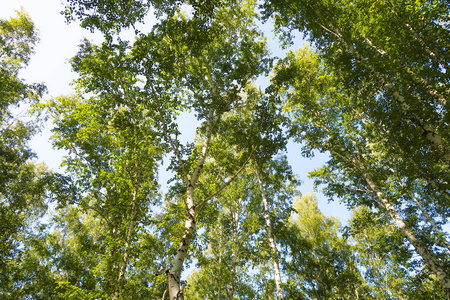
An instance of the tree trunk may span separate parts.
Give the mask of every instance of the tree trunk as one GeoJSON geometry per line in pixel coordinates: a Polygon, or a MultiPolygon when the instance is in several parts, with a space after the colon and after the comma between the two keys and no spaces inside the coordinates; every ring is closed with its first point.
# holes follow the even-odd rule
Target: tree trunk
{"type": "Polygon", "coordinates": [[[187,189],[187,197],[186,201],[188,206],[187,210],[187,215],[185,223],[185,232],[179,245],[176,253],[173,259],[173,263],[168,275],[168,279],[170,300],[183,300],[184,298],[183,292],[181,288],[181,281],[180,281],[183,264],[189,247],[191,242],[192,242],[195,229],[195,214],[196,214],[194,202],[194,188],[191,184],[187,189]]]}
{"type": "Polygon", "coordinates": [[[430,249],[420,241],[412,230],[403,220],[395,209],[383,195],[382,191],[375,183],[372,179],[370,175],[366,172],[361,164],[359,164],[359,168],[362,172],[363,177],[369,185],[373,192],[377,195],[379,202],[386,210],[390,216],[402,233],[414,247],[419,254],[420,254],[424,261],[428,266],[436,275],[443,284],[448,291],[450,291],[450,276],[447,274],[443,265],[430,249]]]}
{"type": "MultiPolygon", "coordinates": [[[[168,284],[170,300],[184,300],[184,295],[181,286],[181,273],[184,261],[187,254],[187,251],[193,239],[195,230],[196,216],[197,208],[194,199],[194,194],[195,186],[201,174],[208,150],[211,139],[212,126],[214,113],[211,111],[208,116],[205,135],[201,152],[197,165],[192,174],[191,178],[186,180],[187,187],[186,192],[186,200],[184,204],[186,212],[185,228],[185,232],[178,247],[177,251],[173,259],[172,266],[168,274],[168,284]]],[[[178,154],[180,160],[180,164],[184,167],[181,160],[181,158],[178,154]]],[[[178,148],[174,149],[174,151],[179,153],[178,148]]],[[[186,174],[187,170],[183,169],[183,173],[186,174]]]]}
{"type": "Polygon", "coordinates": [[[276,247],[274,235],[272,226],[270,218],[270,208],[268,203],[259,171],[258,166],[255,161],[255,173],[256,173],[260,191],[261,193],[262,199],[264,206],[264,215],[266,223],[269,239],[269,245],[271,249],[274,270],[274,274],[278,299],[280,300],[284,300],[284,297],[281,285],[282,281],[281,280],[281,275],[278,258],[278,252],[276,247]]]}
{"type": "Polygon", "coordinates": [[[448,250],[450,250],[450,244],[447,240],[444,233],[442,232],[434,221],[432,217],[430,216],[417,198],[410,192],[410,194],[409,192],[411,198],[416,204],[418,206],[422,213],[425,217],[430,223],[432,227],[438,235],[442,237],[442,242],[444,243],[448,250]]]}

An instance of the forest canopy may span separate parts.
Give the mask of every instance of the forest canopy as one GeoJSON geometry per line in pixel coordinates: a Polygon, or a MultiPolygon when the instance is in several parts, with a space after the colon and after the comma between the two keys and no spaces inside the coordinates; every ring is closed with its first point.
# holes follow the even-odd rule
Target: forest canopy
{"type": "Polygon", "coordinates": [[[450,120],[449,109],[450,3],[446,1],[354,1],[306,0],[258,1],[64,0],[60,10],[68,23],[102,35],[100,43],[84,39],[69,64],[77,75],[72,93],[48,98],[45,83],[29,83],[19,75],[26,68],[40,39],[37,28],[24,9],[0,23],[0,293],[7,299],[447,299],[450,294],[450,244],[448,240],[448,222],[450,215],[450,120]],[[301,179],[294,173],[286,152],[288,143],[295,144],[295,155],[313,159],[321,152],[330,158],[309,174],[319,190],[332,201],[341,201],[352,213],[346,225],[320,211],[315,193],[300,193],[301,179]],[[28,141],[44,126],[51,126],[53,147],[65,153],[60,172],[51,170],[38,160],[28,141]],[[270,52],[263,23],[272,24],[283,48],[304,37],[309,43],[278,58],[270,52]],[[153,26],[140,26],[150,14],[157,20],[153,26]],[[168,182],[160,179],[162,165],[172,177],[168,182]],[[262,77],[268,80],[268,88],[257,87],[262,77]],[[180,116],[189,116],[190,124],[180,123],[180,116]],[[27,107],[28,113],[24,118],[17,107],[27,107]]]}

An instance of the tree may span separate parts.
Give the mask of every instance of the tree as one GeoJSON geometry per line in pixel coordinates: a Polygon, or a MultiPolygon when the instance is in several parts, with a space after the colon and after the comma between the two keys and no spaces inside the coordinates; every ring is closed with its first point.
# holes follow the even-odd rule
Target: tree
{"type": "Polygon", "coordinates": [[[206,21],[214,15],[214,11],[224,5],[226,1],[216,1],[189,0],[185,1],[177,0],[124,0],[119,3],[114,0],[100,0],[95,2],[88,0],[66,0],[65,8],[60,14],[64,14],[68,23],[76,20],[80,21],[82,27],[91,31],[98,30],[106,36],[111,37],[123,30],[133,28],[137,34],[140,31],[134,26],[139,23],[143,23],[146,16],[151,12],[155,12],[155,16],[163,20],[163,19],[172,17],[178,13],[179,9],[185,6],[192,8],[192,11],[196,18],[206,21]]]}
{"type": "Polygon", "coordinates": [[[352,247],[340,234],[339,230],[340,224],[336,217],[327,217],[321,213],[318,207],[317,200],[313,194],[307,194],[295,199],[293,206],[296,211],[288,225],[288,229],[282,239],[282,243],[286,250],[284,266],[288,281],[286,285],[287,297],[299,299],[354,299],[365,298],[365,288],[357,266],[356,259],[352,251],[352,247]]]}
{"type": "MultiPolygon", "coordinates": [[[[280,104],[272,98],[266,96],[260,91],[250,85],[247,89],[247,103],[251,104],[234,111],[233,115],[229,115],[223,121],[224,136],[231,130],[236,133],[236,137],[248,135],[248,128],[253,128],[252,140],[235,138],[231,142],[243,148],[252,148],[252,155],[249,164],[251,170],[243,171],[252,173],[253,181],[248,182],[257,185],[257,191],[252,192],[252,199],[263,206],[253,208],[253,210],[261,211],[261,215],[264,216],[264,223],[260,225],[262,231],[259,240],[261,246],[260,253],[266,253],[266,250],[270,253],[268,258],[273,264],[273,273],[278,298],[283,299],[281,276],[279,264],[279,255],[276,245],[276,231],[287,218],[290,212],[290,205],[293,196],[296,192],[295,187],[298,183],[293,174],[291,169],[282,153],[285,149],[287,139],[282,130],[282,125],[284,117],[280,112],[280,104]],[[262,116],[255,119],[255,115],[262,100],[263,106],[262,116]]],[[[223,148],[231,148],[231,145],[224,144],[223,148]]],[[[260,257],[255,259],[259,261],[260,257]]]]}
{"type": "Polygon", "coordinates": [[[6,299],[15,299],[26,295],[32,288],[29,283],[30,279],[39,274],[39,270],[33,269],[34,261],[28,260],[26,240],[32,238],[32,228],[36,221],[46,210],[45,188],[49,178],[49,173],[44,166],[31,162],[35,155],[29,148],[27,143],[31,137],[37,130],[37,122],[22,120],[17,108],[28,101],[38,101],[45,91],[45,87],[40,84],[29,84],[20,78],[17,72],[27,66],[31,55],[38,40],[37,32],[32,21],[24,11],[16,11],[18,17],[12,17],[7,20],[0,20],[0,233],[0,283],[0,290],[6,299]]]}
{"type": "Polygon", "coordinates": [[[188,277],[186,299],[225,299],[252,299],[257,296],[252,285],[253,281],[247,271],[252,265],[253,253],[256,249],[254,243],[259,230],[259,217],[258,212],[253,208],[257,205],[251,197],[255,187],[248,175],[244,173],[231,184],[227,190],[220,194],[213,207],[208,207],[207,215],[200,219],[199,226],[203,232],[197,238],[197,249],[193,249],[196,253],[198,270],[188,277]]]}
{"type": "Polygon", "coordinates": [[[270,251],[270,255],[273,265],[275,284],[277,295],[277,299],[284,299],[284,295],[282,287],[282,283],[280,263],[279,259],[280,255],[277,246],[277,241],[279,232],[285,230],[284,226],[291,211],[288,206],[292,201],[291,199],[296,193],[295,187],[298,183],[294,177],[290,168],[284,156],[280,156],[266,163],[261,167],[255,159],[253,161],[255,175],[259,190],[263,206],[263,212],[265,223],[265,229],[270,251]]]}
{"type": "MultiPolygon", "coordinates": [[[[227,5],[216,11],[212,23],[195,16],[191,17],[181,14],[165,19],[148,34],[140,36],[129,50],[124,42],[120,42],[134,56],[130,63],[135,64],[135,78],[144,78],[141,86],[137,79],[133,83],[133,88],[138,90],[145,99],[142,103],[149,110],[157,113],[155,120],[161,129],[160,134],[173,155],[171,168],[176,174],[174,190],[178,192],[177,197],[185,194],[183,202],[185,217],[185,226],[168,275],[168,282],[171,299],[183,298],[180,288],[180,275],[187,251],[195,236],[195,224],[201,210],[224,186],[220,187],[205,198],[196,200],[196,196],[202,188],[199,184],[215,132],[220,125],[220,120],[228,112],[245,103],[241,94],[248,81],[265,70],[267,62],[265,44],[254,24],[253,2],[246,2],[241,5],[231,1],[227,5]],[[184,146],[178,141],[179,130],[175,118],[181,111],[193,111],[201,125],[196,129],[197,139],[194,143],[184,146]],[[230,14],[236,18],[228,18],[230,14]]],[[[75,59],[74,69],[79,72],[83,91],[104,94],[111,93],[110,84],[116,79],[95,71],[90,61],[103,62],[95,57],[103,53],[86,41],[75,59]]],[[[245,151],[240,151],[242,161],[231,165],[235,167],[235,172],[239,173],[249,156],[245,151]]],[[[123,66],[112,61],[108,65],[112,74],[123,66]]],[[[101,47],[107,49],[113,41],[109,39],[101,47]]]]}
{"type": "MultiPolygon", "coordinates": [[[[86,245],[73,246],[60,239],[58,243],[66,245],[68,253],[82,261],[76,247],[89,247],[93,253],[93,261],[101,261],[103,265],[94,268],[98,270],[90,275],[96,283],[90,287],[80,287],[94,290],[114,299],[130,297],[130,276],[127,276],[127,270],[137,258],[138,245],[146,240],[145,228],[151,225],[152,207],[158,203],[156,169],[164,151],[155,132],[154,116],[145,106],[136,84],[136,68],[132,63],[128,49],[127,43],[110,44],[106,43],[99,47],[86,43],[80,54],[72,60],[75,69],[88,69],[102,77],[100,82],[89,82],[83,77],[78,80],[77,84],[80,91],[84,88],[98,88],[102,83],[109,92],[98,92],[96,96],[84,98],[80,95],[68,96],[56,98],[45,105],[51,116],[55,125],[53,138],[56,148],[65,150],[69,153],[63,163],[71,177],[61,176],[60,185],[54,192],[55,197],[63,208],[67,207],[83,220],[89,220],[99,229],[81,235],[70,228],[79,222],[75,219],[58,221],[66,238],[73,238],[79,243],[87,242],[86,245]]],[[[80,276],[67,281],[65,287],[80,286],[80,276]]],[[[70,271],[70,266],[63,265],[59,268],[70,271]]],[[[85,268],[88,273],[94,267],[91,265],[85,268]]],[[[90,226],[82,221],[79,226],[90,226]]],[[[157,267],[153,264],[146,267],[150,269],[157,267]]],[[[144,287],[135,292],[146,292],[144,287]]]]}
{"type": "MultiPolygon", "coordinates": [[[[263,41],[257,39],[259,34],[254,27],[252,10],[253,4],[250,2],[240,5],[232,3],[217,12],[211,25],[205,26],[201,20],[184,18],[171,19],[156,31],[152,38],[164,42],[160,45],[152,45],[153,61],[144,61],[146,76],[146,88],[160,115],[160,120],[166,142],[170,144],[174,155],[173,166],[180,184],[186,192],[184,207],[186,213],[185,230],[168,274],[170,299],[182,299],[183,295],[179,288],[182,265],[194,236],[196,219],[203,208],[222,188],[212,191],[210,195],[196,202],[195,195],[202,185],[197,186],[203,173],[203,168],[208,156],[216,128],[220,126],[220,120],[229,111],[243,104],[240,93],[249,80],[264,70],[264,56],[266,52],[263,41]],[[178,130],[173,121],[173,113],[166,113],[179,110],[192,109],[201,123],[197,131],[198,141],[195,146],[181,147],[176,138],[178,130]],[[230,14],[236,17],[232,19],[228,18],[230,14]]],[[[244,152],[241,157],[249,156],[244,152]]],[[[138,49],[142,54],[142,45],[138,49]]],[[[243,166],[236,169],[237,173],[243,166]]]]}
{"type": "MultiPolygon", "coordinates": [[[[197,239],[201,253],[196,254],[199,270],[187,279],[187,296],[203,299],[214,298],[233,299],[237,298],[242,299],[273,299],[275,294],[283,295],[281,281],[277,283],[277,275],[281,277],[279,263],[280,254],[276,248],[276,239],[291,211],[289,208],[292,196],[295,192],[296,181],[293,177],[284,157],[280,156],[277,160],[265,162],[265,167],[261,169],[259,178],[256,174],[253,160],[241,173],[237,179],[223,192],[218,197],[213,206],[209,207],[206,218],[199,219],[199,226],[201,234],[197,239]],[[278,270],[274,266],[274,262],[278,262],[278,270]],[[269,219],[270,227],[266,226],[269,219]]],[[[218,178],[220,175],[205,166],[205,182],[211,182],[207,176],[218,178]]],[[[225,152],[228,147],[222,146],[219,151],[225,152]]],[[[211,151],[215,154],[215,149],[211,151]]]]}
{"type": "MultiPolygon", "coordinates": [[[[126,270],[136,258],[136,245],[142,237],[145,227],[150,225],[151,213],[150,208],[158,203],[156,176],[156,169],[162,154],[162,147],[156,139],[152,114],[145,110],[139,95],[133,87],[133,74],[125,68],[115,71],[115,79],[109,83],[116,93],[107,93],[86,99],[77,96],[59,97],[46,104],[56,126],[54,130],[54,144],[57,148],[67,150],[69,154],[63,162],[72,180],[62,177],[61,187],[55,191],[55,196],[62,207],[68,206],[66,214],[75,214],[74,219],[55,219],[55,224],[61,224],[63,237],[58,240],[63,256],[66,248],[70,254],[84,264],[82,252],[91,251],[92,262],[84,268],[86,272],[97,269],[91,276],[94,283],[85,287],[82,282],[89,279],[86,274],[66,281],[70,285],[101,291],[105,296],[113,299],[126,298],[128,288],[126,270]],[[73,243],[64,240],[74,239],[73,243]],[[87,227],[84,231],[79,228],[87,227]]],[[[119,47],[103,49],[102,54],[123,62],[126,58],[119,47]]],[[[92,69],[105,67],[90,60],[92,69]]],[[[60,269],[70,271],[70,265],[62,265],[60,269]]],[[[100,71],[106,76],[107,70],[100,71]]]]}
{"type": "Polygon", "coordinates": [[[285,86],[280,90],[282,95],[286,96],[286,109],[291,115],[290,130],[296,140],[305,143],[303,153],[310,156],[314,148],[322,152],[329,151],[332,158],[325,167],[312,173],[317,179],[317,183],[327,183],[326,194],[331,197],[341,196],[350,207],[362,205],[379,209],[388,215],[419,254],[428,268],[448,287],[448,254],[444,236],[434,231],[436,223],[429,220],[443,218],[439,225],[445,224],[447,213],[442,207],[441,197],[436,189],[433,194],[425,186],[426,179],[407,177],[403,167],[406,160],[402,147],[389,139],[389,131],[370,116],[364,109],[363,104],[369,95],[364,98],[356,91],[345,88],[340,82],[340,78],[318,61],[318,57],[304,48],[297,53],[289,55],[285,62],[280,63],[276,81],[285,86]],[[420,207],[412,197],[420,197],[423,201],[420,207]]]}
{"type": "MultiPolygon", "coordinates": [[[[273,262],[273,270],[263,276],[274,278],[277,296],[281,299],[283,295],[279,262],[279,255],[276,245],[276,232],[282,227],[282,223],[287,220],[290,212],[290,206],[293,196],[296,192],[295,187],[298,183],[293,174],[282,152],[285,148],[287,140],[282,132],[281,125],[283,118],[280,114],[278,103],[265,96],[253,86],[248,86],[246,90],[246,105],[241,107],[226,115],[222,120],[221,135],[222,143],[210,150],[214,158],[227,157],[228,148],[233,150],[236,146],[243,149],[253,149],[248,168],[244,169],[236,180],[246,182],[250,190],[240,196],[236,194],[236,201],[243,204],[243,212],[247,214],[247,218],[251,218],[256,212],[259,216],[255,240],[253,241],[254,255],[251,259],[256,269],[267,270],[266,260],[273,262]],[[230,130],[236,134],[232,137],[226,135],[230,130]],[[257,115],[263,113],[263,118],[257,115]],[[251,127],[252,132],[248,132],[251,127]],[[251,139],[246,137],[251,135],[251,139]],[[250,204],[245,204],[247,200],[250,204]],[[263,110],[258,107],[262,106],[263,110]]],[[[222,168],[226,168],[226,159],[222,168]]],[[[268,286],[263,283],[264,289],[268,286]]]]}
{"type": "Polygon", "coordinates": [[[419,193],[424,210],[437,210],[440,215],[445,216],[449,202],[448,192],[450,175],[448,171],[449,155],[448,97],[449,93],[448,51],[446,51],[450,37],[448,29],[448,14],[449,4],[444,1],[420,1],[406,4],[401,1],[360,1],[356,3],[351,1],[338,2],[332,1],[285,1],[279,2],[265,1],[266,17],[273,16],[280,31],[288,38],[292,38],[291,31],[297,29],[305,33],[318,49],[322,57],[333,70],[347,90],[352,90],[361,101],[354,100],[351,105],[375,125],[383,139],[379,139],[380,147],[393,152],[402,159],[402,163],[392,169],[403,178],[408,178],[408,185],[400,181],[394,184],[399,189],[410,189],[410,198],[418,198],[415,193],[419,193]]]}
{"type": "Polygon", "coordinates": [[[279,28],[289,38],[291,30],[297,29],[305,33],[321,52],[324,59],[331,65],[341,78],[347,88],[358,90],[361,96],[369,100],[364,102],[364,112],[384,127],[390,133],[386,140],[398,144],[404,153],[403,158],[411,157],[415,163],[405,160],[405,173],[416,178],[423,178],[423,173],[431,177],[426,180],[434,181],[444,194],[449,174],[436,171],[439,165],[448,166],[450,158],[448,144],[448,102],[449,90],[448,43],[450,36],[448,29],[449,18],[447,12],[450,4],[445,1],[420,1],[406,4],[401,1],[318,1],[288,1],[266,1],[266,16],[273,16],[279,28]]]}
{"type": "Polygon", "coordinates": [[[143,20],[149,11],[152,1],[142,0],[127,0],[119,2],[111,0],[90,1],[82,0],[66,0],[65,8],[62,14],[64,14],[68,23],[77,20],[81,21],[80,25],[84,28],[88,29],[92,32],[96,29],[108,35],[109,34],[119,33],[123,29],[127,29],[134,26],[136,22],[143,22],[143,20]]]}
{"type": "Polygon", "coordinates": [[[366,207],[354,208],[349,224],[345,229],[345,235],[349,236],[355,244],[353,250],[358,259],[358,262],[368,288],[368,294],[374,299],[446,299],[446,293],[443,285],[438,279],[425,268],[417,268],[417,262],[412,258],[408,249],[409,245],[403,238],[401,233],[389,219],[387,215],[379,211],[371,211],[366,207]]]}

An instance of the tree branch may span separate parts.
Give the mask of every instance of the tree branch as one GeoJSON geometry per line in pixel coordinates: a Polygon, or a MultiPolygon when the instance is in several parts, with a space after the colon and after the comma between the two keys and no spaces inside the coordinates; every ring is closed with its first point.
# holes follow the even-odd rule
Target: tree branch
{"type": "Polygon", "coordinates": [[[145,74],[148,82],[151,88],[152,93],[155,101],[157,105],[158,114],[160,115],[160,118],[163,125],[163,129],[164,135],[174,151],[176,155],[177,159],[180,164],[185,181],[189,184],[189,180],[188,178],[186,169],[182,159],[182,157],[178,147],[178,143],[175,144],[168,132],[167,125],[164,119],[164,117],[159,100],[158,95],[157,95],[152,82],[148,73],[145,70],[145,74]]]}
{"type": "Polygon", "coordinates": [[[204,205],[211,199],[216,196],[221,192],[238,177],[241,172],[243,171],[247,164],[250,160],[252,158],[255,147],[252,147],[252,149],[247,159],[243,164],[237,171],[230,180],[229,180],[217,190],[213,193],[211,194],[199,204],[197,206],[198,211],[200,212],[204,205]]]}

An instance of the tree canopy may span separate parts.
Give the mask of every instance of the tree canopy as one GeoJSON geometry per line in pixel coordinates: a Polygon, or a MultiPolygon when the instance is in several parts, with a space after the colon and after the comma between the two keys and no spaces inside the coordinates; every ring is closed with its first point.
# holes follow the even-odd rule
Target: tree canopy
{"type": "Polygon", "coordinates": [[[447,1],[284,1],[226,0],[217,1],[67,0],[60,9],[67,23],[101,33],[103,40],[97,43],[84,38],[70,63],[77,76],[72,94],[50,98],[45,96],[45,84],[28,83],[20,77],[39,39],[35,25],[23,10],[10,19],[0,20],[0,290],[5,299],[446,299],[450,294],[450,245],[448,238],[450,175],[449,81],[450,5],[447,1]],[[294,174],[287,155],[287,145],[294,143],[295,155],[314,159],[316,153],[329,154],[329,160],[309,174],[327,198],[341,201],[353,214],[344,225],[335,217],[321,213],[314,193],[300,194],[301,179],[294,174]],[[61,172],[48,170],[26,143],[43,125],[51,127],[53,148],[65,151],[61,172]],[[299,32],[312,43],[281,57],[273,57],[260,22],[272,22],[283,46],[289,46],[299,32]],[[152,27],[140,26],[151,15],[158,21],[152,27]],[[171,177],[167,183],[159,179],[164,167],[171,177]],[[264,90],[258,86],[261,77],[271,81],[264,90]],[[26,117],[17,112],[19,106],[25,107],[26,117]],[[131,33],[127,39],[121,33],[126,30],[131,33]]]}

